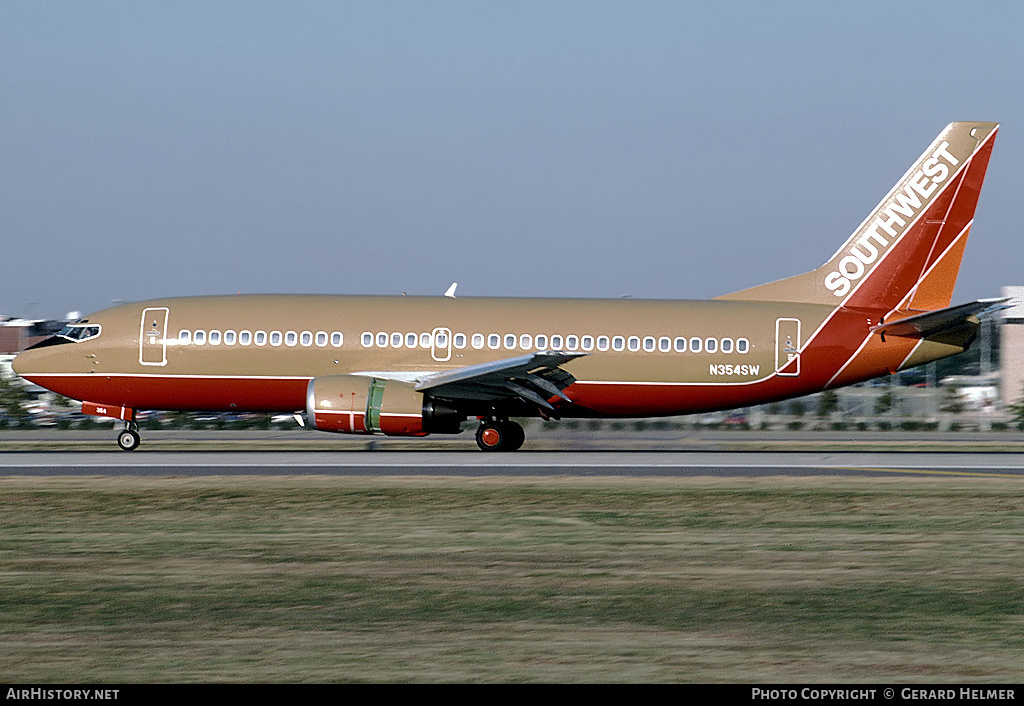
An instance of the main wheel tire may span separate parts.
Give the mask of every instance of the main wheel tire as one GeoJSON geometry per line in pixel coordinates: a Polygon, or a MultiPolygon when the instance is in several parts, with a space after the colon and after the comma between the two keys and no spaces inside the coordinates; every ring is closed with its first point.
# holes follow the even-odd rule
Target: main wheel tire
{"type": "Polygon", "coordinates": [[[118,435],[117,440],[118,446],[125,451],[130,451],[134,450],[140,445],[141,439],[140,435],[136,432],[132,430],[124,430],[118,435]]]}
{"type": "Polygon", "coordinates": [[[498,422],[482,422],[476,431],[476,440],[480,449],[486,451],[514,451],[520,448],[525,440],[525,433],[523,429],[518,423],[509,421],[502,421],[498,422]]]}
{"type": "Polygon", "coordinates": [[[519,450],[525,441],[525,432],[521,425],[512,421],[508,421],[503,424],[506,447],[504,450],[512,451],[519,450]]]}
{"type": "Polygon", "coordinates": [[[476,432],[476,441],[480,449],[486,451],[500,451],[505,449],[506,443],[506,434],[503,428],[499,424],[486,422],[480,424],[476,432]]]}

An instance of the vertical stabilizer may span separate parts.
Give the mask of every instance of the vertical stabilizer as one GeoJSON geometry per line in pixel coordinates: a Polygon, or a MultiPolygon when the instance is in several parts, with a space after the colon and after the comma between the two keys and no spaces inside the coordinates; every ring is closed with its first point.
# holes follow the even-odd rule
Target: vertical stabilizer
{"type": "Polygon", "coordinates": [[[806,302],[870,309],[928,311],[949,305],[998,125],[990,122],[954,122],[943,131],[829,261],[811,272],[726,295],[718,299],[806,302]]]}

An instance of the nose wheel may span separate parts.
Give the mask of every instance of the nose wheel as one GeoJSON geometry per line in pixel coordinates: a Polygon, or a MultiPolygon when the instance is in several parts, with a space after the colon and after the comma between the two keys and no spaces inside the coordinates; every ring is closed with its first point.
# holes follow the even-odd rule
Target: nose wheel
{"type": "Polygon", "coordinates": [[[525,441],[525,433],[523,429],[518,423],[507,420],[483,420],[477,430],[476,439],[479,449],[486,451],[514,451],[519,449],[525,441]]]}
{"type": "Polygon", "coordinates": [[[117,436],[117,443],[120,448],[125,451],[133,451],[140,445],[141,439],[140,435],[137,430],[137,425],[132,422],[127,422],[124,430],[117,436]]]}

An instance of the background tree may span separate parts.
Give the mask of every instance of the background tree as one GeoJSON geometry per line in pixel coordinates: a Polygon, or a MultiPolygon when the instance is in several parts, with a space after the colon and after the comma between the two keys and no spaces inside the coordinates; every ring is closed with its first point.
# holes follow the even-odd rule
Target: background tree
{"type": "Polygon", "coordinates": [[[824,418],[839,410],[839,398],[837,393],[833,390],[827,390],[819,395],[817,403],[816,415],[820,418],[824,418]]]}
{"type": "Polygon", "coordinates": [[[0,408],[6,424],[21,427],[28,426],[30,418],[26,405],[29,399],[28,393],[20,386],[0,376],[0,408]]]}
{"type": "Polygon", "coordinates": [[[874,414],[879,415],[883,415],[892,411],[895,406],[896,400],[895,394],[890,389],[883,394],[877,397],[874,406],[874,414]]]}
{"type": "Polygon", "coordinates": [[[1022,397],[1012,404],[1008,405],[1008,408],[1013,415],[1014,422],[1018,425],[1019,428],[1024,429],[1024,393],[1022,397]]]}
{"type": "Polygon", "coordinates": [[[966,404],[955,387],[946,387],[943,395],[943,402],[940,411],[947,412],[958,414],[966,410],[966,404]]]}

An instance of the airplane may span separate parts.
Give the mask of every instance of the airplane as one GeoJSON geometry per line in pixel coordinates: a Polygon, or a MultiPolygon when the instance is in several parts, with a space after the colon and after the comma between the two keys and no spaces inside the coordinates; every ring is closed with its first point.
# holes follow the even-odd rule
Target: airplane
{"type": "Polygon", "coordinates": [[[842,387],[960,353],[975,340],[982,315],[1005,300],[985,299],[950,307],[951,298],[997,129],[992,122],[955,122],[947,126],[831,258],[813,271],[701,301],[455,297],[454,285],[442,296],[243,295],[173,298],[118,305],[80,319],[17,356],[13,368],[22,378],[81,402],[84,413],[123,420],[117,443],[126,451],[140,446],[137,417],[139,410],[304,413],[310,427],[329,432],[415,436],[458,433],[466,419],[477,418],[476,442],[486,452],[520,449],[526,434],[513,417],[602,418],[681,415],[755,405],[842,387]]]}

